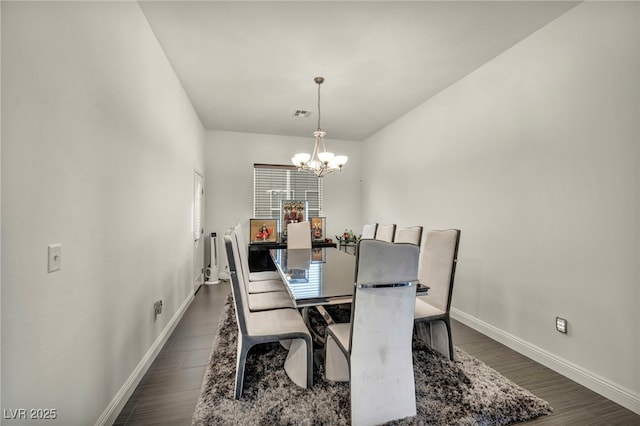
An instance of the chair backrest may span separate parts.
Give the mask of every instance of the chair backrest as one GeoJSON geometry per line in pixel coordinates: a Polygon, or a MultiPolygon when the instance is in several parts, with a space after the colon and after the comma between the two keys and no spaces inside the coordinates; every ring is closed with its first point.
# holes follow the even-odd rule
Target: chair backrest
{"type": "Polygon", "coordinates": [[[409,244],[397,244],[365,238],[358,243],[357,257],[356,286],[352,303],[351,336],[349,351],[352,420],[354,424],[376,424],[415,415],[415,388],[413,370],[412,345],[414,315],[419,256],[419,247],[409,244]]]}
{"type": "Polygon", "coordinates": [[[250,281],[249,280],[250,272],[248,258],[247,244],[240,223],[233,226],[233,228],[235,237],[237,242],[239,258],[239,265],[237,265],[243,274],[246,282],[250,281]]]}
{"type": "Polygon", "coordinates": [[[388,242],[393,242],[396,225],[394,224],[389,224],[387,225],[378,225],[376,231],[375,235],[375,239],[388,242]]]}
{"type": "Polygon", "coordinates": [[[225,232],[224,236],[224,240],[230,276],[231,286],[234,301],[237,325],[242,336],[247,334],[247,325],[245,316],[249,311],[244,278],[240,264],[240,260],[236,234],[234,226],[225,232]]]}
{"type": "Polygon", "coordinates": [[[397,244],[379,240],[361,240],[358,243],[358,247],[356,263],[356,286],[394,284],[415,281],[418,279],[419,256],[420,251],[419,248],[411,244],[397,244]]]}
{"type": "MultiPolygon", "coordinates": [[[[409,291],[415,299],[415,284],[418,280],[419,258],[419,247],[411,244],[398,244],[377,240],[361,239],[358,243],[355,277],[355,288],[352,306],[352,329],[355,324],[363,324],[369,327],[393,327],[392,323],[399,319],[391,317],[404,314],[400,312],[389,312],[396,310],[384,305],[392,301],[384,296],[389,293],[381,290],[387,288],[414,287],[409,291]],[[363,316],[373,315],[376,319],[371,318],[362,323],[358,321],[363,316]],[[390,323],[385,323],[385,319],[391,321],[390,323]]],[[[358,330],[353,330],[351,335],[350,350],[354,350],[353,341],[358,339],[358,330]]],[[[413,322],[413,313],[415,301],[411,299],[411,322],[413,322]]]]}
{"type": "Polygon", "coordinates": [[[310,222],[306,221],[301,222],[287,224],[287,248],[292,249],[300,249],[305,248],[309,249],[312,247],[311,240],[311,233],[310,222]]]}
{"type": "Polygon", "coordinates": [[[361,235],[361,239],[374,239],[375,237],[377,227],[377,223],[373,223],[375,224],[365,224],[363,227],[361,235]]]}
{"type": "Polygon", "coordinates": [[[434,230],[427,233],[421,256],[419,276],[420,282],[430,287],[427,296],[420,297],[440,309],[449,312],[450,309],[457,258],[460,235],[460,230],[456,229],[451,229],[447,230],[434,230]]]}
{"type": "Polygon", "coordinates": [[[397,227],[395,233],[393,242],[397,243],[408,243],[420,246],[422,237],[423,227],[421,226],[414,226],[410,227],[397,227]]]}

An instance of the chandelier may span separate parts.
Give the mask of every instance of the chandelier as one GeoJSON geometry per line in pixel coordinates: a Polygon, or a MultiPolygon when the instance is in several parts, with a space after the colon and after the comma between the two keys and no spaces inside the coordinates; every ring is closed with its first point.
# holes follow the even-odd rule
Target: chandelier
{"type": "Polygon", "coordinates": [[[316,176],[321,177],[327,174],[342,170],[342,168],[349,158],[344,155],[335,155],[331,152],[327,152],[324,140],[326,133],[321,130],[320,123],[321,116],[320,109],[320,86],[324,81],[324,77],[315,77],[314,80],[318,87],[318,119],[317,130],[312,133],[315,138],[314,148],[312,154],[304,153],[297,153],[291,160],[293,164],[297,167],[299,171],[308,171],[314,173],[316,176]]]}

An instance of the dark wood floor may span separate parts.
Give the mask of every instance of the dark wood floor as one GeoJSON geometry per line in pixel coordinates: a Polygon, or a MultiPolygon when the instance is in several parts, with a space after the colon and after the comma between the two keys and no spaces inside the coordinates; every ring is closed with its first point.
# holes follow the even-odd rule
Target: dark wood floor
{"type": "Polygon", "coordinates": [[[230,286],[227,282],[213,285],[203,285],[196,294],[195,298],[178,324],[165,345],[139,384],[113,425],[191,425],[191,420],[200,392],[200,385],[211,350],[218,323],[226,297],[230,292],[230,286]]]}
{"type": "MultiPolygon", "coordinates": [[[[152,365],[121,412],[114,425],[190,425],[193,412],[199,396],[200,386],[225,298],[230,291],[228,282],[215,285],[201,287],[192,303],[152,365]]],[[[516,383],[549,402],[554,408],[553,414],[529,421],[526,425],[629,425],[640,426],[640,416],[616,404],[454,320],[453,325],[454,341],[456,345],[471,355],[479,359],[516,383]]]]}

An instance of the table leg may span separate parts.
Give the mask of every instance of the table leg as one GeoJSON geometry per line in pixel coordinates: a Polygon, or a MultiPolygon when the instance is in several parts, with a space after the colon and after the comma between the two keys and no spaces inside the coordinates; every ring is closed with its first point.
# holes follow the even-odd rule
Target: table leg
{"type": "Polygon", "coordinates": [[[328,325],[334,324],[335,322],[331,316],[327,311],[322,305],[317,305],[316,308],[323,318],[327,324],[328,325]]]}
{"type": "MultiPolygon", "coordinates": [[[[325,338],[316,331],[311,325],[309,319],[309,307],[302,307],[301,312],[302,317],[310,332],[315,343],[323,347],[325,343],[325,338]]],[[[314,306],[320,314],[328,326],[329,325],[336,323],[331,316],[323,306],[319,305],[314,306]]]]}

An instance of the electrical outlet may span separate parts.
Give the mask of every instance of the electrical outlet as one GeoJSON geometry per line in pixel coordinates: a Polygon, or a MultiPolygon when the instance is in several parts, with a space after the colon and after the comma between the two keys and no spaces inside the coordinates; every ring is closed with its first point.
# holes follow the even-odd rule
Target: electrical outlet
{"type": "Polygon", "coordinates": [[[567,320],[563,318],[557,317],[556,318],[556,328],[558,332],[562,333],[567,334],[567,320]]]}
{"type": "Polygon", "coordinates": [[[154,311],[155,315],[158,315],[162,313],[162,307],[163,303],[162,300],[160,300],[155,302],[154,303],[154,311]]]}

